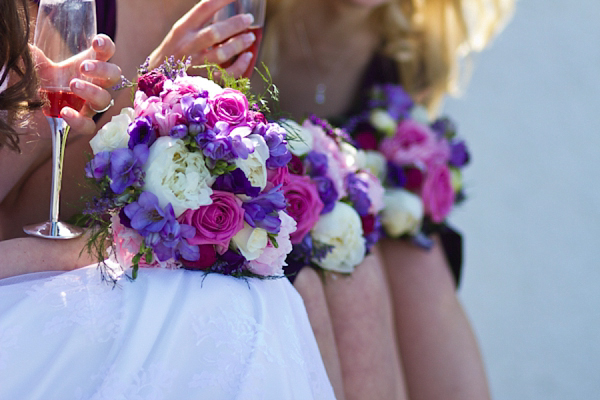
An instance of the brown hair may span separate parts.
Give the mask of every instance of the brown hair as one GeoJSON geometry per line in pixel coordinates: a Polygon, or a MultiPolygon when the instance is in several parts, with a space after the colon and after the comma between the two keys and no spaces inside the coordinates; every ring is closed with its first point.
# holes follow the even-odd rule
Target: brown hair
{"type": "Polygon", "coordinates": [[[8,80],[10,75],[17,78],[16,82],[0,93],[0,112],[5,115],[0,117],[0,148],[6,146],[12,150],[19,151],[19,134],[15,131],[14,124],[25,124],[29,112],[40,107],[42,103],[37,96],[38,83],[33,60],[28,47],[28,40],[30,32],[29,19],[29,13],[27,0],[1,0],[0,5],[0,68],[4,67],[4,71],[0,77],[0,85],[8,80]]]}

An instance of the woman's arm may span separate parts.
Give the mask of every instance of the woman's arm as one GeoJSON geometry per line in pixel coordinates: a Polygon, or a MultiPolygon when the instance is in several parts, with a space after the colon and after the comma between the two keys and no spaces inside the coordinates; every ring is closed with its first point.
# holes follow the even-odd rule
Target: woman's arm
{"type": "Polygon", "coordinates": [[[87,234],[76,239],[66,240],[51,240],[29,237],[0,241],[0,279],[28,273],[46,271],[68,271],[94,263],[96,260],[83,250],[88,238],[87,234]]]}

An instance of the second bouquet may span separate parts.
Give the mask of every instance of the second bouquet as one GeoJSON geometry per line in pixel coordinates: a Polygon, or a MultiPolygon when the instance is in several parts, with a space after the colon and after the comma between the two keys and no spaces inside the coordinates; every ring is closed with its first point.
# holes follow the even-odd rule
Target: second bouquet
{"type": "Polygon", "coordinates": [[[300,125],[289,120],[282,123],[299,138],[288,143],[288,147],[293,156],[288,166],[289,172],[281,181],[288,204],[287,211],[297,222],[297,230],[290,235],[294,247],[287,260],[289,266],[285,271],[291,274],[303,267],[309,265],[325,270],[349,274],[362,262],[365,256],[380,237],[380,227],[379,214],[384,204],[383,200],[384,190],[379,180],[364,167],[364,154],[353,146],[343,130],[331,127],[328,122],[313,115],[308,118],[300,125]]]}

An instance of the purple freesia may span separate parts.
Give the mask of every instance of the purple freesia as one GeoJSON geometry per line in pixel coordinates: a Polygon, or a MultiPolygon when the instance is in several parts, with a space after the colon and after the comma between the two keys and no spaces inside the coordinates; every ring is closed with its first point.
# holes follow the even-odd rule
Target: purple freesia
{"type": "Polygon", "coordinates": [[[212,270],[228,275],[234,275],[242,273],[247,262],[247,260],[240,254],[232,250],[227,250],[224,254],[220,255],[219,259],[212,270]]]}
{"type": "Polygon", "coordinates": [[[205,111],[207,111],[207,99],[204,97],[196,97],[190,94],[187,94],[182,97],[180,101],[184,115],[188,122],[203,126],[207,121],[207,117],[205,111]]]}
{"type": "Polygon", "coordinates": [[[388,161],[387,164],[387,170],[386,183],[393,187],[401,188],[406,186],[407,181],[407,177],[402,167],[395,164],[395,163],[388,161]]]}
{"type": "Polygon", "coordinates": [[[117,194],[123,193],[127,187],[136,184],[140,184],[143,176],[143,172],[142,167],[147,160],[149,151],[147,146],[143,144],[138,144],[132,150],[125,148],[116,149],[112,152],[110,158],[110,169],[109,176],[111,180],[110,187],[113,192],[117,194]]]}
{"type": "Polygon", "coordinates": [[[312,179],[316,185],[319,196],[324,205],[323,209],[320,214],[324,214],[330,212],[334,207],[339,195],[336,189],[333,181],[329,178],[325,176],[319,176],[312,179]]]}
{"type": "Polygon", "coordinates": [[[160,261],[165,261],[169,259],[184,259],[190,261],[198,261],[200,254],[198,246],[189,244],[186,239],[194,238],[195,232],[195,228],[186,224],[180,224],[175,218],[172,205],[169,203],[165,208],[165,223],[163,227],[159,232],[160,238],[152,247],[157,257],[160,261]]]}
{"type": "Polygon", "coordinates": [[[242,207],[245,211],[244,218],[247,223],[254,228],[259,227],[271,233],[279,233],[281,222],[278,216],[278,212],[285,209],[287,205],[282,189],[282,185],[279,185],[266,192],[248,201],[243,203],[242,207]]]}
{"type": "Polygon", "coordinates": [[[324,176],[327,174],[328,166],[328,160],[326,155],[320,152],[314,151],[310,151],[306,156],[304,160],[308,171],[308,174],[312,177],[320,176],[324,176]]]}
{"type": "Polygon", "coordinates": [[[375,86],[375,99],[369,104],[373,108],[380,108],[378,107],[386,108],[391,117],[397,120],[400,118],[408,116],[410,111],[414,105],[414,103],[411,97],[401,86],[393,84],[387,84],[383,85],[375,86]]]}
{"type": "Polygon", "coordinates": [[[169,133],[169,136],[174,138],[177,139],[181,139],[187,136],[189,130],[187,126],[184,124],[179,124],[172,127],[169,133]]]}
{"type": "Polygon", "coordinates": [[[452,120],[447,117],[439,117],[431,124],[431,128],[437,133],[438,137],[452,137],[456,132],[456,126],[452,120]]]}
{"type": "Polygon", "coordinates": [[[467,147],[464,141],[460,140],[461,141],[451,142],[451,155],[449,160],[449,164],[453,166],[458,168],[462,167],[468,163],[470,159],[470,155],[468,151],[467,147]]]}
{"type": "Polygon", "coordinates": [[[157,137],[157,132],[153,125],[150,117],[144,116],[135,119],[132,124],[129,125],[128,130],[130,137],[128,144],[129,149],[133,149],[136,145],[143,144],[147,145],[149,147],[153,144],[157,137]]]}
{"type": "Polygon", "coordinates": [[[219,190],[236,194],[244,194],[250,197],[255,197],[259,195],[261,188],[253,186],[241,169],[238,168],[228,173],[218,176],[212,187],[213,190],[219,190]]]}
{"type": "Polygon", "coordinates": [[[367,216],[372,201],[369,199],[368,192],[369,187],[367,182],[354,173],[349,173],[346,177],[346,185],[348,197],[356,211],[361,216],[367,216]]]}
{"type": "Polygon", "coordinates": [[[88,178],[92,178],[98,181],[104,178],[109,172],[111,151],[103,151],[96,154],[93,159],[88,162],[85,168],[85,173],[88,178]]]}
{"type": "Polygon", "coordinates": [[[132,228],[145,237],[152,233],[157,233],[162,229],[167,221],[165,213],[158,203],[158,198],[152,192],[142,192],[137,201],[131,203],[124,207],[125,214],[130,220],[130,224],[132,228]]]}
{"type": "Polygon", "coordinates": [[[286,131],[277,124],[268,124],[264,137],[266,143],[269,148],[270,156],[265,165],[270,168],[277,168],[285,166],[291,159],[292,155],[287,148],[286,135],[286,131]]]}

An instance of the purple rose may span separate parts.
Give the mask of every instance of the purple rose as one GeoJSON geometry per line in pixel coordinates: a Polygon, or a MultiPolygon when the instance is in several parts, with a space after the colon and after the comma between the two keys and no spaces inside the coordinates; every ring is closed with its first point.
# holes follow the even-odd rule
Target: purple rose
{"type": "Polygon", "coordinates": [[[435,223],[442,223],[451,210],[454,202],[454,192],[451,179],[451,173],[446,165],[433,165],[429,167],[423,186],[422,197],[426,213],[430,216],[435,223]]]}
{"type": "Polygon", "coordinates": [[[317,188],[308,176],[290,175],[288,183],[283,186],[284,193],[288,203],[286,211],[297,223],[296,231],[290,234],[291,244],[297,244],[301,242],[304,237],[314,226],[318,220],[324,205],[319,196],[317,188]]]}
{"type": "Polygon", "coordinates": [[[211,196],[212,204],[203,206],[196,210],[187,210],[179,217],[179,221],[183,223],[188,224],[196,228],[196,235],[192,238],[188,239],[188,243],[198,245],[209,244],[213,244],[217,246],[217,251],[221,254],[227,250],[231,239],[244,225],[244,212],[241,200],[231,193],[214,190],[211,196]]]}
{"type": "Polygon", "coordinates": [[[249,105],[246,97],[239,91],[232,89],[226,89],[209,100],[210,108],[210,112],[208,116],[208,123],[211,128],[217,121],[223,121],[231,125],[239,125],[245,123],[248,117],[249,105]]]}
{"type": "Polygon", "coordinates": [[[164,83],[167,79],[163,74],[155,70],[154,70],[142,75],[138,79],[138,90],[143,91],[148,97],[153,96],[158,96],[161,92],[163,88],[164,83]]]}

